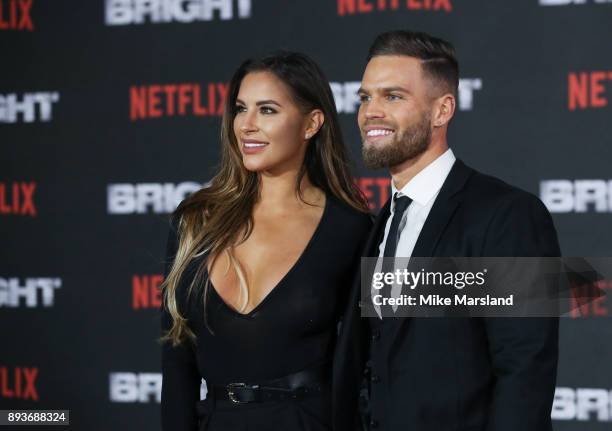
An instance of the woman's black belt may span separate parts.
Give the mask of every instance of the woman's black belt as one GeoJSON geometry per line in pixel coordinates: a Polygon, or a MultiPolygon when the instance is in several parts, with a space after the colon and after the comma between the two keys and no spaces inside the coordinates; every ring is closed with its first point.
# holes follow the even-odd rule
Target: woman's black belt
{"type": "Polygon", "coordinates": [[[234,382],[223,385],[212,384],[206,397],[216,401],[230,401],[235,404],[254,403],[272,401],[279,401],[302,398],[320,393],[324,390],[329,388],[331,381],[331,364],[328,362],[318,365],[283,377],[263,382],[254,383],[240,382],[234,382]]]}

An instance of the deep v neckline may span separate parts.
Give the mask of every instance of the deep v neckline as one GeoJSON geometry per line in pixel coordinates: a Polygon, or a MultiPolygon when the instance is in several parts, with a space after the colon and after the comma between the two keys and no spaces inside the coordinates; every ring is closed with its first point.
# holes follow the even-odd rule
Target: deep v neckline
{"type": "Polygon", "coordinates": [[[250,312],[246,313],[241,313],[227,303],[217,291],[213,284],[208,271],[208,265],[206,265],[206,279],[212,292],[220,301],[225,308],[233,314],[245,318],[249,318],[258,311],[260,310],[263,305],[270,300],[273,295],[299,267],[304,259],[305,256],[313,246],[319,235],[325,220],[328,215],[331,200],[330,196],[326,194],[324,209],[322,214],[314,231],[306,245],[297,259],[278,282],[250,312]]]}

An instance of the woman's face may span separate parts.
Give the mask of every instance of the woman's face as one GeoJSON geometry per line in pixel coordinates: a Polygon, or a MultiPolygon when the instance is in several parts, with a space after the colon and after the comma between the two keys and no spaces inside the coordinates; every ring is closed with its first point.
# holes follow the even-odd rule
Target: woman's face
{"type": "Polygon", "coordinates": [[[241,151],[245,168],[250,171],[265,172],[272,174],[280,174],[287,171],[299,169],[303,162],[307,142],[311,135],[309,116],[301,111],[292,98],[286,85],[272,73],[266,71],[249,73],[242,80],[236,102],[233,126],[236,139],[241,151]]]}

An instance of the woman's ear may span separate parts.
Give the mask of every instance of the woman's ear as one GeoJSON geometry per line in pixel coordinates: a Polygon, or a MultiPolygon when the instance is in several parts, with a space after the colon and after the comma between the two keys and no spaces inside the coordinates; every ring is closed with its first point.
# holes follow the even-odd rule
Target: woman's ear
{"type": "Polygon", "coordinates": [[[307,115],[305,131],[304,132],[304,139],[307,140],[311,139],[320,129],[324,123],[324,115],[322,111],[316,108],[307,115]]]}

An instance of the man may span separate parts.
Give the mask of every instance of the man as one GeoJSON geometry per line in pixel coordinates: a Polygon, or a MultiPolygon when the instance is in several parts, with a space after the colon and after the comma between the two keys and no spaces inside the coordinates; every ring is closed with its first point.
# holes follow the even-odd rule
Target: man
{"type": "MultiPolygon", "coordinates": [[[[379,214],[363,255],[377,257],[431,257],[560,256],[557,236],[550,214],[535,196],[471,169],[454,155],[447,142],[447,130],[456,108],[458,80],[458,65],[452,44],[423,33],[396,31],[379,35],[371,46],[359,93],[361,100],[358,121],[362,135],[364,161],[369,168],[389,168],[392,178],[392,197],[379,214]]],[[[356,282],[338,341],[335,382],[353,395],[334,400],[336,416],[355,414],[356,396],[365,360],[369,362],[369,426],[370,430],[443,431],[552,431],[550,415],[555,386],[558,349],[558,318],[360,318],[359,287],[356,282]]]]}

